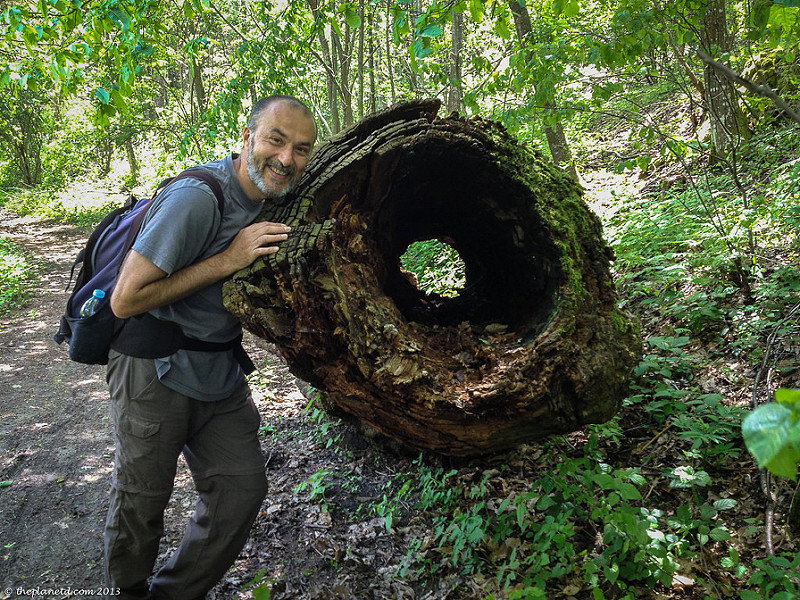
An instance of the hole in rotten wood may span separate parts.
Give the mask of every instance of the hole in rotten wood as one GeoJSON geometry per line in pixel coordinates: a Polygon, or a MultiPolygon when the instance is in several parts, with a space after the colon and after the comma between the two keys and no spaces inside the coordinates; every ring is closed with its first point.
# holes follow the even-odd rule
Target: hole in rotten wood
{"type": "Polygon", "coordinates": [[[450,238],[440,239],[432,239],[415,242],[409,245],[400,257],[400,272],[416,287],[427,294],[448,298],[456,298],[464,288],[466,279],[465,265],[457,250],[451,244],[450,238]]]}
{"type": "Polygon", "coordinates": [[[529,189],[518,181],[492,156],[469,144],[454,143],[452,139],[430,136],[415,141],[413,151],[402,147],[381,156],[386,166],[374,167],[374,172],[388,175],[370,179],[361,197],[370,208],[373,220],[372,234],[384,267],[380,270],[383,289],[407,320],[427,325],[456,326],[465,321],[476,327],[502,324],[522,339],[530,339],[546,328],[558,306],[558,291],[565,278],[560,262],[560,251],[538,212],[538,190],[529,189]],[[401,256],[411,244],[425,240],[441,240],[455,250],[464,264],[465,282],[456,297],[426,294],[401,271],[401,256]]]}

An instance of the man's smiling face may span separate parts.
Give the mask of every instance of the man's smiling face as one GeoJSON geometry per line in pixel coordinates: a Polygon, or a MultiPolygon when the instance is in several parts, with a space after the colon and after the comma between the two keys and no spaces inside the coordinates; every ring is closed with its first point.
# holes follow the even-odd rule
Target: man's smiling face
{"type": "Polygon", "coordinates": [[[272,104],[263,111],[254,130],[249,130],[249,141],[246,161],[248,174],[252,182],[266,198],[279,198],[286,194],[305,168],[316,137],[316,128],[313,120],[301,110],[286,102],[279,101],[272,104]]]}

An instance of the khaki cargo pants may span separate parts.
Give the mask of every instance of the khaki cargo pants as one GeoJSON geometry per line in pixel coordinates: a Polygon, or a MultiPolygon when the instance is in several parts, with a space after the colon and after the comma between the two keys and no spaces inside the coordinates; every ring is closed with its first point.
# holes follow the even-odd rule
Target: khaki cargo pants
{"type": "Polygon", "coordinates": [[[112,351],[107,372],[116,445],[115,460],[109,511],[105,529],[105,564],[106,586],[120,590],[115,600],[139,598],[182,600],[201,599],[222,577],[241,551],[267,492],[264,460],[258,438],[260,418],[245,381],[230,398],[216,402],[203,402],[189,398],[163,386],[157,378],[153,360],[129,357],[112,351]],[[190,468],[199,498],[180,545],[148,585],[164,530],[163,515],[173,488],[178,458],[182,451],[190,468]]]}

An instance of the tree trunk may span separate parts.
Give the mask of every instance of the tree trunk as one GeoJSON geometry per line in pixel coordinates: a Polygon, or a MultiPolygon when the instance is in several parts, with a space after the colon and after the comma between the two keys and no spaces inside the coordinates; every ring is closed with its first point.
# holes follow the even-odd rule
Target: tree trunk
{"type": "Polygon", "coordinates": [[[206,108],[206,95],[202,75],[202,68],[194,56],[192,58],[191,73],[192,77],[191,92],[190,100],[192,104],[193,110],[196,106],[196,114],[193,120],[195,122],[199,121],[206,108]]]}
{"type": "MultiPolygon", "coordinates": [[[[545,127],[545,133],[552,159],[561,168],[577,181],[578,175],[569,144],[561,122],[559,121],[545,127]]],[[[544,107],[551,110],[552,106],[548,104],[544,107]]]]}
{"type": "Polygon", "coordinates": [[[461,64],[462,58],[463,36],[463,13],[454,11],[452,20],[449,82],[446,108],[448,112],[461,112],[463,95],[461,82],[462,74],[461,64]]]}
{"type": "Polygon", "coordinates": [[[377,111],[377,95],[376,76],[375,72],[376,68],[375,53],[376,51],[374,35],[374,11],[371,7],[368,14],[369,28],[368,27],[369,38],[369,53],[368,57],[369,65],[370,89],[370,108],[369,113],[373,113],[377,111]]]}
{"type": "MultiPolygon", "coordinates": [[[[734,84],[710,65],[706,65],[704,71],[704,84],[706,101],[710,122],[711,141],[714,155],[722,160],[743,141],[749,139],[750,132],[738,101],[737,93],[734,84]]],[[[727,20],[724,0],[709,0],[704,18],[701,42],[707,54],[714,57],[732,49],[731,37],[727,29],[727,20]]]]}
{"type": "MultiPolygon", "coordinates": [[[[563,127],[559,120],[551,124],[545,126],[545,133],[549,149],[554,162],[568,173],[577,181],[579,177],[563,127]]],[[[532,31],[529,13],[526,5],[516,0],[509,0],[508,4],[512,14],[521,49],[528,47],[528,37],[532,31]]],[[[546,111],[554,108],[548,103],[543,107],[546,111]]]]}
{"type": "Polygon", "coordinates": [[[496,122],[452,116],[437,119],[438,99],[403,104],[371,116],[320,146],[294,191],[281,202],[269,203],[260,217],[294,227],[280,251],[237,273],[224,289],[225,305],[254,333],[276,344],[296,375],[325,392],[335,405],[411,448],[465,456],[505,450],[550,434],[568,432],[612,417],[626,394],[629,371],[641,353],[637,325],[618,309],[609,267],[610,251],[603,241],[600,222],[582,201],[580,185],[536,152],[521,145],[496,122]],[[455,299],[424,294],[400,267],[399,258],[412,242],[436,238],[454,247],[466,265],[466,285],[455,299]]]}
{"type": "Polygon", "coordinates": [[[126,152],[127,159],[129,164],[130,172],[131,187],[138,185],[139,167],[136,157],[132,141],[132,137],[127,137],[124,142],[124,145],[126,152]]]}
{"type": "MultiPolygon", "coordinates": [[[[329,44],[323,28],[318,26],[317,31],[318,42],[319,42],[321,53],[319,60],[326,73],[326,84],[328,107],[331,117],[330,128],[333,134],[341,132],[341,127],[338,104],[338,96],[336,78],[336,70],[334,62],[334,53],[329,44]]],[[[319,0],[308,0],[308,5],[316,20],[322,20],[319,10],[319,0]]]]}
{"type": "Polygon", "coordinates": [[[106,177],[111,171],[111,164],[113,156],[114,148],[112,140],[107,132],[101,133],[101,141],[98,145],[97,154],[100,159],[100,167],[99,176],[101,179],[106,177]]]}
{"type": "Polygon", "coordinates": [[[358,31],[358,115],[359,119],[363,118],[365,105],[364,101],[365,79],[365,62],[364,58],[365,48],[365,43],[364,34],[366,27],[364,4],[364,0],[359,0],[358,9],[360,24],[358,31]]]}
{"type": "Polygon", "coordinates": [[[392,58],[391,45],[391,21],[390,3],[386,2],[386,17],[385,40],[386,61],[389,84],[390,84],[391,102],[392,105],[396,103],[397,99],[395,84],[395,69],[392,58]]]}
{"type": "Polygon", "coordinates": [[[347,24],[344,29],[344,40],[337,34],[335,30],[331,31],[332,43],[332,50],[337,57],[337,61],[339,77],[338,89],[342,105],[342,123],[344,128],[348,128],[354,124],[353,102],[350,75],[350,53],[353,43],[352,37],[350,32],[350,28],[347,24]]]}

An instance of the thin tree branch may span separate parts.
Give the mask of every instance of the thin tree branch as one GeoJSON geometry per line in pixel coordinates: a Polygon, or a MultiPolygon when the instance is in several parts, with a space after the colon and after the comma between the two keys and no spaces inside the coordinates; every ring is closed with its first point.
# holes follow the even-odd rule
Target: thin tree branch
{"type": "Polygon", "coordinates": [[[784,101],[768,86],[760,86],[743,77],[722,63],[713,59],[702,50],[698,50],[698,55],[702,61],[721,73],[726,77],[736,83],[745,87],[752,92],[771,99],[776,106],[785,112],[791,119],[800,125],[800,115],[796,112],[784,101]]]}

